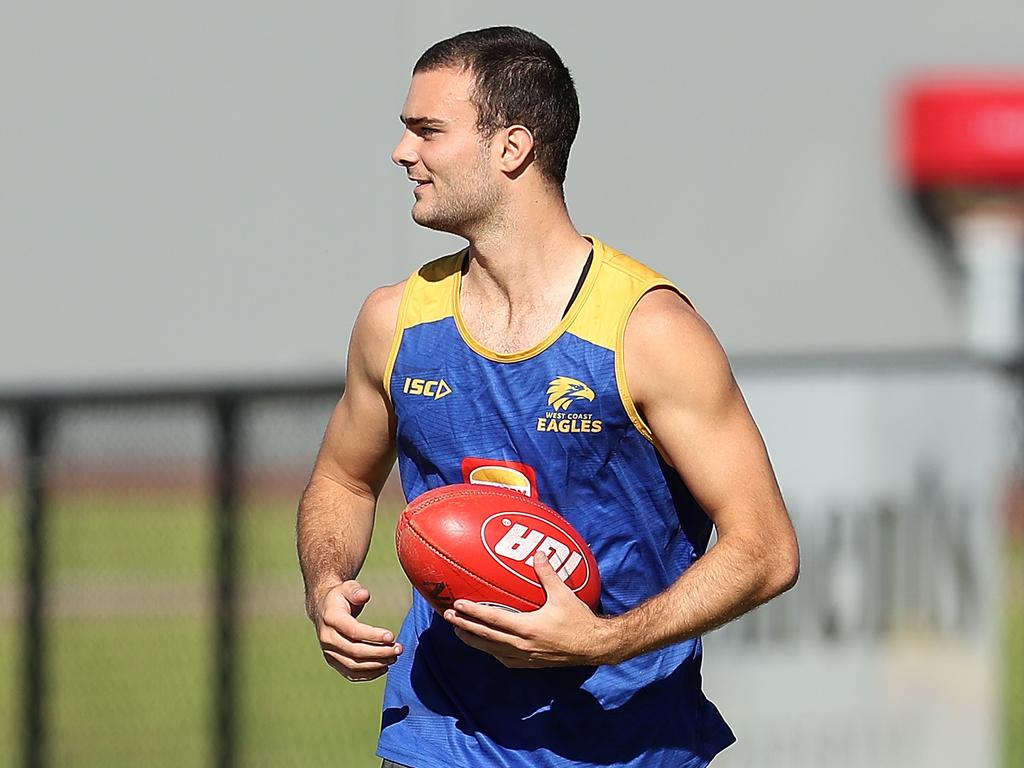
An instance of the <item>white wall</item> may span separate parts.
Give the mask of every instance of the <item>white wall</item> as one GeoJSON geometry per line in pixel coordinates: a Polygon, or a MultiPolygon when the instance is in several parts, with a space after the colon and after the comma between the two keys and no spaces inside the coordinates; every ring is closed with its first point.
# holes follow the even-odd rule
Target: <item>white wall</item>
{"type": "Polygon", "coordinates": [[[920,768],[998,765],[1004,716],[1000,694],[1008,683],[1000,643],[1006,603],[1000,584],[1000,523],[1013,468],[1015,391],[1009,383],[978,369],[948,367],[942,370],[855,370],[794,374],[740,371],[746,395],[759,420],[801,542],[801,575],[797,588],[705,638],[704,689],[733,727],[739,741],[714,766],[772,768],[920,768]]]}
{"type": "Polygon", "coordinates": [[[410,186],[388,160],[412,63],[427,45],[458,31],[498,23],[519,23],[552,41],[576,75],[584,123],[570,164],[569,201],[578,225],[670,274],[690,292],[732,352],[957,346],[961,336],[957,304],[901,207],[887,159],[890,96],[904,73],[935,67],[1018,65],[1024,4],[991,0],[976,2],[705,4],[698,8],[669,3],[519,3],[515,15],[490,4],[438,0],[429,4],[122,2],[5,4],[0,16],[0,387],[90,382],[203,380],[231,376],[341,373],[350,325],[361,300],[374,285],[403,279],[418,263],[457,245],[452,239],[418,230],[409,218],[410,186]]]}

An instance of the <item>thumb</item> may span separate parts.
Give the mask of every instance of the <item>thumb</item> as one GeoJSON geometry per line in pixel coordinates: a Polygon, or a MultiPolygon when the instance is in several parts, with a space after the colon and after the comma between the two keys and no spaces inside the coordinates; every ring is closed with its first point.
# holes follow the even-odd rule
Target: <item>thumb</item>
{"type": "Polygon", "coordinates": [[[551,599],[553,595],[568,588],[560,578],[551,565],[545,553],[537,551],[533,556],[533,560],[534,568],[543,589],[548,599],[551,599]]]}
{"type": "Polygon", "coordinates": [[[356,580],[349,580],[342,583],[340,590],[341,594],[349,603],[351,607],[353,617],[358,616],[365,604],[369,602],[371,596],[369,590],[364,587],[356,580]]]}

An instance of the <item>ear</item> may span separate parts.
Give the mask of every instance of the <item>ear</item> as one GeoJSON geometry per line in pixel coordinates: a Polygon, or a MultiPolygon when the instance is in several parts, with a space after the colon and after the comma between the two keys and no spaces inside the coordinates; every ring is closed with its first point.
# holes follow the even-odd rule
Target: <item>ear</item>
{"type": "Polygon", "coordinates": [[[517,175],[525,169],[528,162],[532,157],[534,139],[531,131],[523,125],[514,125],[500,132],[499,159],[499,165],[502,171],[510,175],[517,175]]]}

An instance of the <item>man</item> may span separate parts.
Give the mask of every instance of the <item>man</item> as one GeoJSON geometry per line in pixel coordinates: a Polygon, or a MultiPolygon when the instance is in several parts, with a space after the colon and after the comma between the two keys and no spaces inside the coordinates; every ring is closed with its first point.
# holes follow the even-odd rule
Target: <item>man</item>
{"type": "Polygon", "coordinates": [[[358,314],[349,350],[346,390],[332,417],[298,516],[298,545],[310,612],[327,662],[349,680],[364,681],[389,673],[378,753],[389,764],[422,768],[496,766],[704,766],[734,737],[700,687],[701,636],[791,587],[799,571],[796,539],[765,450],[714,333],[668,280],[596,239],[577,233],[561,195],[569,151],[578,125],[578,102],[570,74],[549,44],[517,28],[493,28],[459,35],[431,47],[417,63],[402,114],[405,131],[392,156],[415,184],[412,214],[418,224],[463,236],[469,248],[426,265],[403,283],[373,291],[358,314]],[[500,467],[505,479],[557,509],[580,531],[595,553],[602,575],[601,610],[596,615],[564,585],[540,553],[534,563],[548,601],[534,613],[517,614],[461,600],[441,617],[418,594],[399,635],[358,621],[371,592],[356,580],[370,542],[376,499],[397,454],[408,499],[437,486],[467,481],[480,463],[500,467]],[[713,524],[719,540],[705,555],[713,524]],[[409,388],[414,378],[434,386],[409,388]]]}

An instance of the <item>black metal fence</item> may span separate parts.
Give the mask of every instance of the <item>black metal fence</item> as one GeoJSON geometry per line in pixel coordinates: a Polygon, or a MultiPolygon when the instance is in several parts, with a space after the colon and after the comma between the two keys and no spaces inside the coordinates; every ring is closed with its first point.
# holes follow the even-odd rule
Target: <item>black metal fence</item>
{"type": "MultiPolygon", "coordinates": [[[[241,766],[380,765],[372,756],[379,723],[382,682],[356,686],[345,683],[324,665],[303,608],[302,586],[294,550],[294,513],[326,422],[343,386],[339,380],[286,385],[0,396],[0,766],[241,766]]],[[[1024,567],[1020,513],[1006,542],[1005,660],[1001,666],[1004,765],[1017,765],[1024,750],[1021,727],[1024,697],[1024,652],[1024,567]]],[[[397,487],[390,487],[378,512],[379,524],[361,578],[374,589],[366,620],[397,630],[410,596],[388,535],[404,501],[397,487]]],[[[799,606],[798,595],[732,629],[732,639],[765,629],[785,640],[786,612],[799,606]]],[[[838,368],[844,360],[796,361],[791,368],[838,368]]],[[[779,359],[745,361],[745,370],[779,370],[779,359]]],[[[904,361],[911,368],[934,364],[926,359],[904,361]]],[[[804,582],[817,576],[805,569],[804,582]]]]}
{"type": "MultiPolygon", "coordinates": [[[[379,715],[379,687],[348,687],[323,664],[303,610],[302,587],[294,552],[294,512],[328,417],[343,385],[338,380],[276,386],[10,395],[0,398],[0,649],[0,729],[0,765],[305,765],[333,762],[361,751],[369,757],[379,715]]],[[[408,602],[408,587],[395,575],[386,594],[376,597],[387,620],[394,622],[408,602]]],[[[393,547],[383,540],[375,544],[385,561],[393,547]]],[[[394,514],[401,504],[397,496],[380,514],[394,514]]]]}

